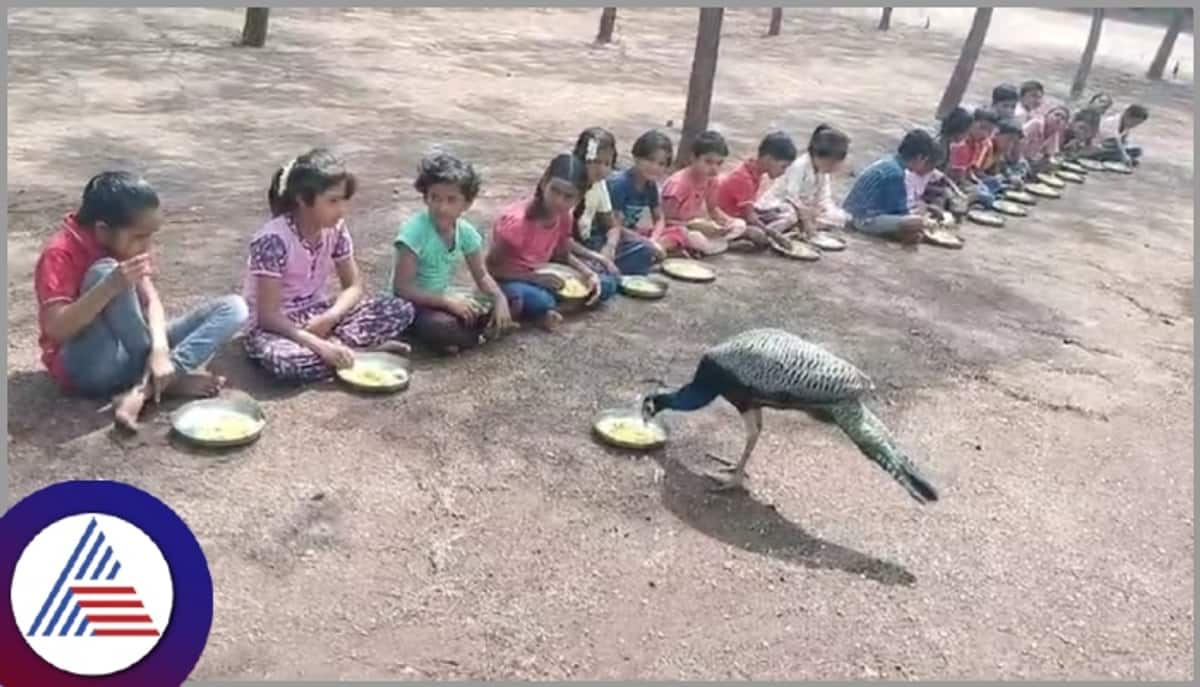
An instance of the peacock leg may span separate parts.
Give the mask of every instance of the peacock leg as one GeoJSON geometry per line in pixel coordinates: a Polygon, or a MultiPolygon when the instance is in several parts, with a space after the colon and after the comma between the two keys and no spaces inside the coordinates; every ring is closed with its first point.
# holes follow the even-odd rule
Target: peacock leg
{"type": "Polygon", "coordinates": [[[745,411],[742,415],[746,430],[746,443],[740,460],[736,465],[708,473],[709,478],[719,483],[713,490],[722,491],[740,488],[746,476],[745,469],[756,444],[762,428],[762,414],[760,408],[753,408],[745,411]]]}

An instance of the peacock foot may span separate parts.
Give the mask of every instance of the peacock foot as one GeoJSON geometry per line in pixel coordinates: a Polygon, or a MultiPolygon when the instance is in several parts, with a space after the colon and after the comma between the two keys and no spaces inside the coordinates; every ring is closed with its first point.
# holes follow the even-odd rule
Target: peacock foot
{"type": "Polygon", "coordinates": [[[705,457],[729,467],[735,466],[734,462],[723,458],[714,454],[710,453],[706,453],[705,457]]]}
{"type": "Polygon", "coordinates": [[[705,473],[707,477],[717,483],[711,487],[709,491],[720,492],[729,491],[744,488],[745,474],[734,467],[728,467],[705,473]]]}

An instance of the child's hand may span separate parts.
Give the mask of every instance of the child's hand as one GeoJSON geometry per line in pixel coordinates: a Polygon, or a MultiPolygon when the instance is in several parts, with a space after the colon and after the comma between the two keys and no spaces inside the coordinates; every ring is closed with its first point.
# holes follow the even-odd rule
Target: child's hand
{"type": "Polygon", "coordinates": [[[161,397],[175,376],[176,368],[166,351],[152,351],[149,358],[150,384],[153,397],[156,403],[161,402],[161,397]]]}
{"type": "Polygon", "coordinates": [[[601,285],[599,276],[595,272],[589,271],[586,276],[586,282],[591,293],[586,301],[586,306],[591,306],[597,303],[601,294],[601,285]]]}
{"type": "Polygon", "coordinates": [[[513,328],[514,324],[511,315],[506,299],[503,298],[496,301],[492,313],[490,328],[493,335],[500,335],[513,328]]]}
{"type": "Polygon", "coordinates": [[[620,270],[613,260],[611,256],[605,254],[601,254],[598,260],[607,273],[615,276],[620,274],[620,270]]]}
{"type": "Polygon", "coordinates": [[[339,342],[333,341],[324,341],[316,352],[327,364],[336,369],[345,369],[353,366],[354,362],[354,355],[352,350],[339,342]]]}
{"type": "Polygon", "coordinates": [[[323,339],[328,338],[334,328],[336,323],[323,315],[318,315],[309,320],[303,329],[323,339]]]}
{"type": "Polygon", "coordinates": [[[125,291],[133,288],[143,279],[152,275],[154,270],[152,257],[147,253],[143,253],[128,260],[119,263],[116,269],[109,273],[108,277],[119,291],[125,291]]]}
{"type": "Polygon", "coordinates": [[[454,315],[459,319],[465,322],[469,322],[473,321],[477,318],[478,313],[472,303],[462,299],[451,297],[446,299],[445,307],[447,311],[454,315]]]}

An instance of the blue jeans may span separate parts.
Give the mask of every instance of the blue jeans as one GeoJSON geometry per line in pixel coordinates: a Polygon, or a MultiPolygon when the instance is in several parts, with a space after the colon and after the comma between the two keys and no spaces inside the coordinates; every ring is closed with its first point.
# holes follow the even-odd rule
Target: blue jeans
{"type": "MultiPolygon", "coordinates": [[[[557,299],[553,293],[535,284],[521,281],[504,281],[499,283],[505,296],[514,307],[514,316],[524,321],[538,321],[557,306],[557,299]]],[[[618,282],[616,278],[610,275],[599,275],[601,290],[600,298],[597,304],[607,301],[617,292],[618,282]]]]}
{"type": "MultiPolygon", "coordinates": [[[[654,250],[648,241],[643,239],[634,239],[623,235],[618,244],[615,253],[614,262],[622,274],[631,275],[645,275],[649,273],[655,261],[654,250]]],[[[589,249],[598,252],[602,249],[607,239],[606,234],[594,230],[583,243],[589,249]]]]}
{"type": "MultiPolygon", "coordinates": [[[[130,288],[113,298],[92,323],[64,345],[60,353],[72,387],[83,395],[106,396],[130,388],[140,380],[146,366],[151,347],[150,333],[136,291],[130,288]]],[[[248,306],[240,296],[230,295],[203,305],[168,324],[167,333],[171,360],[180,372],[191,372],[201,367],[242,328],[248,317],[248,306]]],[[[100,284],[117,266],[117,262],[109,257],[95,262],[86,273],[81,291],[86,292],[100,284]]]]}

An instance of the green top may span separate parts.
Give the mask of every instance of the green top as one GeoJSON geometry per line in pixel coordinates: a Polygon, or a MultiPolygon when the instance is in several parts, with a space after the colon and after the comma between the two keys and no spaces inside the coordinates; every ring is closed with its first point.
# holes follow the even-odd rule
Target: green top
{"type": "Polygon", "coordinates": [[[397,250],[404,244],[416,255],[418,262],[416,284],[422,290],[438,294],[444,293],[450,284],[458,265],[468,256],[476,253],[482,248],[482,238],[478,230],[465,219],[458,219],[456,226],[454,245],[448,249],[427,209],[413,216],[401,226],[393,242],[397,250]]]}

